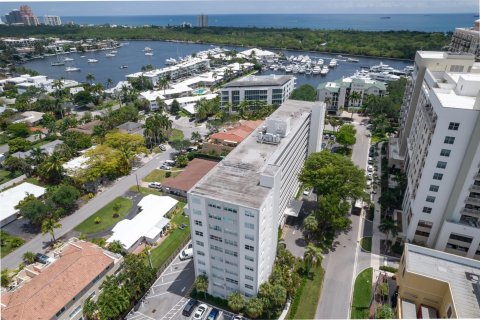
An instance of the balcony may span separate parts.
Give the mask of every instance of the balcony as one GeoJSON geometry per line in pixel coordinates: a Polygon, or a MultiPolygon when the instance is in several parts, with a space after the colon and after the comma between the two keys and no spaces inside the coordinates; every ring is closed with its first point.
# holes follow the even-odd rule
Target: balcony
{"type": "Polygon", "coordinates": [[[461,211],[462,214],[464,214],[472,216],[476,216],[480,217],[480,210],[467,208],[463,208],[461,211]]]}
{"type": "Polygon", "coordinates": [[[479,205],[480,203],[480,198],[468,197],[467,197],[465,201],[466,203],[470,203],[479,205]]]}
{"type": "Polygon", "coordinates": [[[471,185],[470,187],[470,191],[480,191],[480,185],[471,185]]]}
{"type": "Polygon", "coordinates": [[[480,228],[480,223],[478,219],[477,218],[473,218],[468,216],[464,216],[462,215],[460,219],[459,224],[460,224],[476,228],[480,228]]]}

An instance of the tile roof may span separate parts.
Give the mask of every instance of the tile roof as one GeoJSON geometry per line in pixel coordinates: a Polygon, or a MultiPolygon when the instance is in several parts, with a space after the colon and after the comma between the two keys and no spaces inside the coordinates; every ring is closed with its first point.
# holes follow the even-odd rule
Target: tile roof
{"type": "Polygon", "coordinates": [[[211,139],[218,140],[228,141],[240,143],[254,131],[263,121],[261,120],[257,120],[255,121],[245,121],[240,123],[240,125],[224,132],[214,133],[216,134],[211,135],[211,139]]]}
{"type": "Polygon", "coordinates": [[[84,289],[89,286],[96,277],[103,272],[106,268],[114,263],[114,258],[109,256],[99,247],[91,243],[82,241],[78,241],[69,244],[64,248],[61,257],[43,270],[29,281],[15,290],[2,294],[1,299],[1,316],[2,320],[9,320],[13,319],[18,320],[49,319],[54,318],[57,313],[84,289]]]}

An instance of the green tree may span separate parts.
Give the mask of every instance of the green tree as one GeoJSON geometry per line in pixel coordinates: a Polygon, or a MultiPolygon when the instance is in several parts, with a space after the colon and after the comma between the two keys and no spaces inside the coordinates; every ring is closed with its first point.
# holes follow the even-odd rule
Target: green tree
{"type": "Polygon", "coordinates": [[[31,132],[29,127],[24,123],[12,123],[7,126],[7,132],[14,137],[18,137],[25,138],[29,136],[31,132]]]}
{"type": "Polygon", "coordinates": [[[50,215],[50,209],[42,200],[36,199],[33,195],[29,195],[23,200],[17,206],[20,215],[28,219],[32,224],[37,225],[41,225],[44,220],[50,215]]]}
{"type": "Polygon", "coordinates": [[[208,278],[206,275],[198,275],[195,281],[195,288],[196,288],[198,292],[202,292],[204,293],[204,297],[206,300],[206,294],[208,290],[209,283],[208,278]]]}
{"type": "Polygon", "coordinates": [[[42,221],[41,230],[42,234],[46,234],[48,233],[50,234],[52,238],[52,242],[56,242],[54,231],[62,226],[57,220],[57,219],[50,217],[51,218],[46,218],[46,219],[42,221]]]}
{"type": "Polygon", "coordinates": [[[309,101],[316,101],[317,99],[317,92],[315,88],[308,84],[304,84],[297,88],[293,91],[290,97],[290,99],[296,100],[309,101]]]}
{"type": "Polygon", "coordinates": [[[317,267],[321,265],[322,259],[323,258],[320,249],[316,247],[312,244],[308,244],[305,250],[303,257],[303,266],[306,274],[309,275],[312,267],[317,267]]]}
{"type": "Polygon", "coordinates": [[[62,136],[64,143],[70,147],[73,150],[77,151],[89,148],[92,146],[92,139],[90,135],[75,131],[66,131],[62,136]]]}
{"type": "Polygon", "coordinates": [[[315,215],[311,214],[304,219],[303,223],[303,227],[307,234],[307,238],[308,238],[318,230],[318,221],[315,215]]]}
{"type": "Polygon", "coordinates": [[[123,254],[125,251],[120,241],[118,240],[113,240],[108,246],[108,250],[114,253],[121,254],[123,254]]]}
{"type": "Polygon", "coordinates": [[[110,88],[113,83],[113,80],[110,78],[108,78],[106,82],[107,88],[110,88]]]}
{"type": "Polygon", "coordinates": [[[81,195],[79,190],[73,186],[65,183],[59,185],[48,188],[47,192],[45,196],[46,200],[52,208],[57,209],[62,209],[65,213],[69,213],[73,211],[77,206],[76,201],[81,195]]]}
{"type": "Polygon", "coordinates": [[[100,287],[102,290],[98,298],[97,302],[98,310],[100,315],[100,319],[119,319],[124,312],[127,311],[130,306],[130,296],[128,291],[124,285],[122,285],[114,275],[111,275],[106,277],[106,278],[100,287]]]}
{"type": "Polygon", "coordinates": [[[94,223],[96,224],[100,224],[102,221],[103,220],[99,217],[97,217],[94,219],[94,223]]]}
{"type": "Polygon", "coordinates": [[[199,132],[197,131],[193,131],[195,132],[192,132],[191,136],[191,140],[193,141],[197,141],[201,140],[201,136],[199,132]]]}
{"type": "Polygon", "coordinates": [[[185,139],[186,140],[175,140],[170,142],[170,145],[175,149],[179,151],[181,151],[187,149],[191,144],[191,142],[190,141],[185,139]]]}
{"type": "Polygon", "coordinates": [[[238,292],[233,292],[228,298],[228,306],[236,313],[237,313],[244,308],[245,304],[245,300],[243,295],[242,294],[238,292]]]}
{"type": "MultiPolygon", "coordinates": [[[[166,90],[167,89],[169,88],[169,80],[168,78],[164,76],[165,77],[160,78],[158,84],[159,88],[164,90],[164,95],[166,90]]],[[[176,101],[175,99],[174,101],[176,101]]]]}
{"type": "Polygon", "coordinates": [[[23,254],[23,259],[26,263],[31,264],[35,262],[35,254],[32,252],[28,251],[23,254]]]}
{"type": "Polygon", "coordinates": [[[261,299],[257,298],[253,297],[255,298],[252,298],[248,301],[245,309],[248,316],[254,319],[258,318],[263,314],[264,308],[263,304],[261,299]]]}
{"type": "Polygon", "coordinates": [[[88,91],[86,89],[75,94],[73,98],[75,103],[81,106],[85,106],[94,101],[91,93],[88,91]]]}
{"type": "Polygon", "coordinates": [[[98,308],[96,302],[91,299],[91,297],[88,297],[85,301],[83,307],[82,312],[83,310],[83,315],[85,316],[87,320],[93,320],[97,319],[96,315],[98,311],[98,308]]]}
{"type": "Polygon", "coordinates": [[[145,255],[141,255],[127,254],[124,259],[123,268],[120,278],[124,284],[128,291],[130,296],[135,300],[139,299],[144,293],[152,284],[156,277],[155,270],[149,267],[145,262],[145,255]]]}
{"type": "Polygon", "coordinates": [[[30,153],[30,158],[31,158],[34,165],[38,165],[44,161],[48,156],[48,155],[44,150],[39,147],[36,147],[32,149],[30,153]]]}
{"type": "Polygon", "coordinates": [[[30,148],[31,144],[30,142],[23,138],[18,137],[8,141],[9,151],[10,153],[14,153],[20,151],[26,151],[30,148]]]}
{"type": "Polygon", "coordinates": [[[91,84],[93,84],[94,79],[95,81],[95,77],[92,73],[88,73],[86,76],[87,83],[88,81],[91,84]]]}
{"type": "Polygon", "coordinates": [[[394,319],[396,318],[396,314],[395,313],[390,307],[388,304],[385,304],[378,306],[375,313],[375,319],[394,319]]]}
{"type": "Polygon", "coordinates": [[[2,165],[4,169],[5,169],[12,172],[16,172],[18,171],[24,173],[28,175],[31,173],[31,168],[29,164],[26,159],[14,157],[12,156],[8,156],[4,161],[2,165]]]}
{"type": "Polygon", "coordinates": [[[345,150],[356,143],[356,139],[355,134],[356,134],[356,130],[354,126],[350,124],[343,124],[338,131],[336,136],[337,140],[338,143],[342,144],[345,150]]]}
{"type": "Polygon", "coordinates": [[[122,206],[119,202],[116,202],[113,206],[113,208],[112,208],[114,212],[113,214],[113,218],[118,218],[119,216],[119,211],[121,210],[122,206]]]}
{"type": "Polygon", "coordinates": [[[176,159],[176,165],[179,167],[186,167],[188,164],[188,157],[185,155],[178,155],[176,159]]]}
{"type": "Polygon", "coordinates": [[[386,235],[385,248],[385,255],[388,253],[390,248],[389,241],[390,235],[394,240],[398,234],[399,230],[400,232],[397,222],[392,219],[388,218],[384,219],[378,227],[379,231],[385,234],[386,235]]]}
{"type": "Polygon", "coordinates": [[[39,176],[44,180],[54,183],[59,182],[62,178],[64,171],[63,164],[64,160],[59,153],[55,152],[49,157],[39,166],[38,171],[39,176]]]}
{"type": "Polygon", "coordinates": [[[1,286],[5,288],[7,288],[9,285],[11,281],[10,271],[7,269],[3,269],[1,272],[1,286]]]}
{"type": "Polygon", "coordinates": [[[170,113],[174,115],[176,115],[178,114],[180,110],[180,106],[179,102],[175,99],[174,99],[171,104],[170,109],[170,113]]]}

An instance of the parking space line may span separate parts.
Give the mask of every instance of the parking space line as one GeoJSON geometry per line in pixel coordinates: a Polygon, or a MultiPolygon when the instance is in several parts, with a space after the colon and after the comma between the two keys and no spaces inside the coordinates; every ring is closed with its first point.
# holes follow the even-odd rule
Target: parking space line
{"type": "Polygon", "coordinates": [[[138,313],[146,318],[151,320],[155,320],[155,319],[144,314],[138,311],[137,310],[138,313]]]}
{"type": "Polygon", "coordinates": [[[169,292],[165,292],[163,293],[159,293],[161,294],[153,295],[145,298],[148,299],[157,297],[167,294],[171,293],[169,292]]]}
{"type": "Polygon", "coordinates": [[[170,284],[177,281],[179,281],[182,279],[175,279],[177,280],[161,283],[162,284],[157,284],[153,286],[152,287],[152,288],[162,286],[168,284],[170,284]]]}
{"type": "Polygon", "coordinates": [[[184,271],[191,270],[194,268],[185,268],[187,269],[183,269],[179,270],[170,272],[171,273],[162,274],[162,278],[164,276],[166,276],[177,273],[184,271]]]}
{"type": "Polygon", "coordinates": [[[169,320],[176,316],[179,311],[182,310],[183,310],[184,306],[188,303],[188,299],[187,299],[184,297],[182,297],[182,298],[175,306],[171,308],[169,312],[166,313],[164,317],[161,318],[161,320],[167,319],[169,320]],[[172,311],[175,308],[180,304],[180,308],[173,314],[174,315],[168,316],[172,311]]]}

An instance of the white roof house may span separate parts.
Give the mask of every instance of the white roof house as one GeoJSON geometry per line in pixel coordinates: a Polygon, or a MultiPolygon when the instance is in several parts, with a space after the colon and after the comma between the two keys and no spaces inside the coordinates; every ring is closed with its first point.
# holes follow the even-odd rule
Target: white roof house
{"type": "Polygon", "coordinates": [[[0,193],[0,226],[3,226],[16,219],[16,215],[19,210],[14,207],[29,194],[33,194],[37,198],[42,196],[45,192],[45,188],[26,182],[14,187],[0,193]]]}
{"type": "Polygon", "coordinates": [[[108,244],[114,241],[119,241],[126,250],[134,249],[136,244],[139,244],[143,239],[152,244],[155,242],[168,224],[170,220],[165,216],[174,209],[178,201],[168,196],[147,195],[137,204],[142,210],[132,220],[125,219],[117,223],[113,229],[113,234],[107,241],[108,244]]]}

